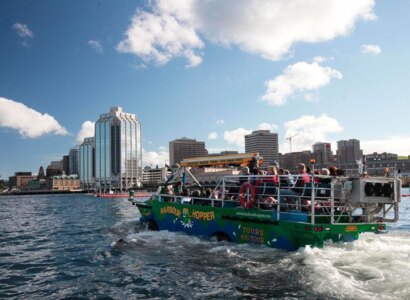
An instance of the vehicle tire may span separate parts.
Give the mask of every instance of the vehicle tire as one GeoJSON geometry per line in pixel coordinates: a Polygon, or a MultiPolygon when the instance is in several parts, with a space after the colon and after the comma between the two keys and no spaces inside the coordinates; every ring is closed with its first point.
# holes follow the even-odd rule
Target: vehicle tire
{"type": "Polygon", "coordinates": [[[152,220],[151,219],[148,223],[148,229],[153,231],[157,231],[159,230],[158,226],[156,222],[152,220]]]}
{"type": "Polygon", "coordinates": [[[218,232],[214,234],[213,237],[214,238],[219,242],[224,241],[231,242],[231,241],[230,237],[226,234],[222,232],[218,232]]]}

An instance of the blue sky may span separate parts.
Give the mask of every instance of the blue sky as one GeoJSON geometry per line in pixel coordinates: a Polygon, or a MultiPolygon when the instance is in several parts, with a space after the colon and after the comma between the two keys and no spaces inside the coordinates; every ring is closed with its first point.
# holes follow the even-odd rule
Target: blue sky
{"type": "MultiPolygon", "coordinates": [[[[122,106],[125,111],[135,113],[142,123],[144,160],[147,164],[163,164],[168,158],[168,141],[184,136],[203,140],[210,151],[243,150],[243,135],[259,127],[279,132],[280,152],[290,151],[285,137],[294,135],[292,150],[310,149],[314,142],[355,138],[360,139],[364,152],[384,151],[410,155],[410,136],[406,124],[410,103],[407,99],[409,92],[410,53],[409,32],[409,1],[335,0],[301,1],[233,0],[215,1],[184,0],[172,1],[40,1],[2,0],[0,4],[0,174],[6,177],[17,171],[37,171],[40,165],[47,166],[50,161],[60,159],[75,144],[84,122],[97,120],[99,115],[113,106],[122,106]]],[[[86,123],[82,133],[89,134],[90,123],[86,123]]]]}

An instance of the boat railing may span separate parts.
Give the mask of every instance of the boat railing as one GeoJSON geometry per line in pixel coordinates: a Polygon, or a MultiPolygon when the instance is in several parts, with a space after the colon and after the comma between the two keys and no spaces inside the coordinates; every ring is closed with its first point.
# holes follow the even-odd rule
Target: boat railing
{"type": "Polygon", "coordinates": [[[400,181],[397,177],[391,178],[377,177],[371,178],[312,175],[308,177],[310,182],[302,185],[299,183],[295,184],[298,180],[302,180],[302,176],[274,175],[241,175],[237,176],[226,176],[221,178],[212,191],[208,191],[208,195],[178,195],[158,194],[160,201],[200,205],[206,205],[214,207],[225,207],[249,209],[253,208],[261,210],[271,210],[276,212],[276,220],[281,220],[286,215],[305,213],[309,217],[308,222],[312,224],[320,223],[343,224],[362,223],[395,222],[398,218],[400,195],[400,181]]]}

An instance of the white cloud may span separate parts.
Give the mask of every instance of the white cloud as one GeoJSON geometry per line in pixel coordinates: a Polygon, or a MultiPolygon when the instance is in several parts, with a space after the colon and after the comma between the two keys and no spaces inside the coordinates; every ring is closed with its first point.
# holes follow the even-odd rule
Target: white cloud
{"type": "Polygon", "coordinates": [[[95,123],[91,121],[86,121],[82,124],[81,128],[77,134],[76,141],[77,144],[79,144],[83,143],[84,138],[93,137],[94,137],[95,131],[95,123]]]}
{"type": "Polygon", "coordinates": [[[98,40],[89,40],[88,43],[89,46],[93,48],[93,49],[99,53],[102,53],[103,52],[103,48],[101,44],[98,40]]]}
{"type": "Polygon", "coordinates": [[[241,148],[245,147],[244,146],[244,136],[251,133],[253,131],[242,128],[238,128],[231,131],[225,131],[224,134],[224,140],[227,141],[228,144],[233,144],[241,148]]]}
{"type": "Polygon", "coordinates": [[[207,1],[195,0],[152,0],[145,10],[139,9],[135,14],[123,40],[117,47],[120,52],[133,53],[145,61],[154,61],[159,64],[164,64],[175,57],[185,57],[188,61],[188,66],[197,66],[202,60],[200,50],[204,47],[203,38],[217,45],[227,46],[234,45],[247,52],[258,54],[267,59],[278,60],[289,55],[292,51],[292,46],[298,43],[313,43],[331,40],[337,37],[346,35],[354,30],[355,24],[358,20],[372,20],[376,19],[373,9],[375,4],[375,0],[317,0],[313,1],[297,0],[227,0],[223,1],[211,0],[207,1]]]}
{"type": "Polygon", "coordinates": [[[222,119],[220,119],[216,121],[216,125],[219,126],[223,126],[225,123],[226,122],[222,119]]]}
{"type": "MultiPolygon", "coordinates": [[[[289,121],[284,124],[285,130],[285,139],[292,137],[292,152],[296,151],[311,150],[314,143],[319,142],[325,142],[329,140],[327,136],[328,134],[342,132],[343,128],[336,119],[329,117],[325,114],[320,115],[322,116],[317,117],[310,115],[305,115],[297,119],[289,121]]],[[[286,142],[281,145],[281,152],[289,152],[289,142],[287,139],[286,142]]]]}
{"type": "Polygon", "coordinates": [[[215,132],[211,132],[210,134],[209,132],[208,139],[210,140],[214,140],[218,138],[218,134],[215,132]]]}
{"type": "Polygon", "coordinates": [[[362,53],[367,54],[379,55],[382,51],[381,47],[378,45],[374,45],[368,44],[370,45],[362,45],[362,53]]]}
{"type": "Polygon", "coordinates": [[[58,123],[55,118],[45,113],[43,114],[19,102],[0,97],[0,127],[11,128],[17,130],[21,136],[31,138],[36,138],[46,134],[66,135],[68,134],[67,130],[58,123]]]}
{"type": "Polygon", "coordinates": [[[257,130],[266,130],[275,131],[279,128],[278,127],[277,125],[272,123],[273,124],[266,123],[268,122],[264,122],[260,124],[259,124],[257,128],[257,130]]]}
{"type": "Polygon", "coordinates": [[[33,38],[34,36],[33,32],[30,30],[26,24],[16,23],[12,25],[12,29],[21,37],[26,38],[33,38]]]}
{"type": "Polygon", "coordinates": [[[147,151],[143,149],[142,157],[143,165],[144,166],[150,166],[155,167],[157,164],[160,168],[161,167],[165,166],[165,164],[169,164],[169,152],[163,148],[161,146],[158,152],[152,151],[147,151]]]}
{"type": "Polygon", "coordinates": [[[117,50],[121,52],[135,54],[145,62],[153,61],[161,65],[176,57],[185,57],[188,61],[187,67],[193,67],[201,63],[202,59],[197,53],[204,45],[192,25],[192,5],[195,1],[187,0],[178,0],[174,1],[162,0],[152,2],[150,6],[150,13],[139,9],[132,19],[132,23],[125,34],[125,39],[118,44],[117,50]]]}
{"type": "MultiPolygon", "coordinates": [[[[324,60],[315,59],[312,63],[302,62],[298,62],[292,65],[287,66],[283,73],[275,78],[266,82],[267,89],[261,100],[264,101],[271,105],[275,105],[277,106],[284,105],[289,97],[298,92],[303,93],[307,91],[313,91],[330,83],[332,78],[341,79],[343,75],[338,71],[329,67],[322,67],[319,62],[324,60]]],[[[309,92],[306,97],[309,99],[309,92]]]]}
{"type": "Polygon", "coordinates": [[[374,152],[386,152],[395,153],[401,155],[406,155],[404,156],[410,155],[410,147],[409,149],[410,141],[410,135],[401,135],[403,136],[398,136],[384,137],[379,139],[371,140],[360,140],[360,144],[364,154],[370,154],[374,152]]]}

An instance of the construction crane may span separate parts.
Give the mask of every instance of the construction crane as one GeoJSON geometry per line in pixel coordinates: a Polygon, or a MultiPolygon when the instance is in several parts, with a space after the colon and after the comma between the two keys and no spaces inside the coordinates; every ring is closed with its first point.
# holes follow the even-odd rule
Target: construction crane
{"type": "Polygon", "coordinates": [[[292,138],[296,137],[298,134],[296,134],[292,136],[286,138],[287,141],[288,139],[290,146],[290,153],[292,153],[292,138]]]}

